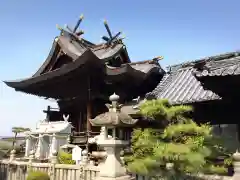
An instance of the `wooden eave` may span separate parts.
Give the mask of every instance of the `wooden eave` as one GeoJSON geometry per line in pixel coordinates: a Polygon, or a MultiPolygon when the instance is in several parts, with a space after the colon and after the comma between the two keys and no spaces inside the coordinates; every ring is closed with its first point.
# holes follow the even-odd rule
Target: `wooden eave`
{"type": "Polygon", "coordinates": [[[130,87],[138,87],[150,74],[154,73],[159,72],[159,67],[155,66],[151,68],[146,72],[137,69],[128,64],[124,64],[120,67],[110,67],[105,65],[104,61],[102,61],[89,49],[88,49],[76,60],[58,69],[33,77],[25,79],[18,81],[5,81],[6,85],[13,88],[18,91],[20,91],[31,94],[50,98],[61,99],[71,98],[78,97],[79,95],[83,96],[87,93],[88,85],[88,77],[92,78],[91,79],[91,84],[92,91],[96,90],[102,93],[108,93],[103,90],[110,89],[117,86],[118,82],[123,85],[123,91],[125,86],[130,87]]]}
{"type": "MultiPolygon", "coordinates": [[[[68,64],[63,67],[47,73],[38,76],[25,79],[18,81],[5,81],[6,85],[13,88],[18,91],[22,91],[31,94],[47,97],[57,98],[55,99],[71,96],[70,89],[69,92],[70,94],[67,95],[61,90],[69,88],[67,86],[68,84],[71,89],[74,83],[87,83],[87,75],[93,74],[89,70],[90,65],[94,70],[94,68],[98,69],[102,67],[101,63],[104,63],[99,60],[91,50],[86,50],[81,57],[72,63],[68,64]]],[[[82,89],[87,88],[85,87],[81,87],[82,89]]],[[[97,76],[99,77],[99,73],[97,76]]]]}
{"type": "Polygon", "coordinates": [[[55,60],[54,56],[58,56],[57,55],[60,51],[60,47],[57,42],[58,37],[55,38],[50,51],[49,54],[44,62],[41,66],[33,76],[34,77],[41,75],[45,70],[52,60],[54,58],[55,60]]]}

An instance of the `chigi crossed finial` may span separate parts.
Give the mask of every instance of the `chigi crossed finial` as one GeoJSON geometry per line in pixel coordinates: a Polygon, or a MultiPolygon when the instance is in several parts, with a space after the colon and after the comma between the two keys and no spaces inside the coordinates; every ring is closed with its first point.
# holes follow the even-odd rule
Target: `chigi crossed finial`
{"type": "Polygon", "coordinates": [[[61,27],[57,25],[57,28],[61,31],[66,31],[71,34],[77,37],[78,37],[83,34],[85,33],[81,30],[77,31],[77,30],[79,27],[81,23],[84,18],[84,17],[82,14],[79,18],[79,19],[76,24],[73,30],[66,24],[63,29],[62,27],[61,29],[61,27]]]}
{"type": "Polygon", "coordinates": [[[113,36],[111,31],[110,30],[109,26],[106,20],[104,20],[104,25],[108,33],[108,36],[110,37],[104,36],[101,38],[107,42],[107,44],[111,44],[113,41],[117,40],[120,35],[122,32],[118,32],[117,34],[113,36]]]}
{"type": "MultiPolygon", "coordinates": [[[[84,31],[81,30],[77,31],[78,30],[81,23],[84,18],[84,17],[85,16],[81,15],[74,28],[75,29],[71,29],[67,24],[63,28],[58,25],[56,25],[58,29],[62,32],[63,31],[65,31],[71,34],[77,38],[83,34],[84,34],[84,31]]],[[[106,20],[104,20],[104,25],[107,31],[109,37],[105,36],[102,37],[102,39],[106,41],[106,44],[111,44],[113,42],[124,39],[124,37],[120,38],[117,38],[123,33],[121,32],[116,33],[118,34],[113,35],[106,20]]]]}

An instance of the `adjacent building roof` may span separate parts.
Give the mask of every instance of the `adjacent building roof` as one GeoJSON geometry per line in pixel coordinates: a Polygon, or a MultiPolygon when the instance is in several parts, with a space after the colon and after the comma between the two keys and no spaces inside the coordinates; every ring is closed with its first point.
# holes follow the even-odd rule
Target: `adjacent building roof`
{"type": "Polygon", "coordinates": [[[204,89],[200,81],[199,82],[193,74],[194,69],[192,67],[188,67],[186,68],[181,68],[178,70],[169,72],[164,76],[162,80],[158,85],[151,93],[147,94],[147,96],[152,95],[156,98],[161,99],[168,99],[172,104],[193,103],[191,102],[213,100],[220,99],[220,97],[212,91],[204,89]]]}
{"type": "Polygon", "coordinates": [[[172,66],[168,67],[168,71],[155,89],[151,92],[146,95],[146,98],[156,98],[167,99],[173,104],[185,104],[189,103],[222,99],[219,95],[212,91],[205,88],[204,86],[198,78],[204,76],[217,76],[236,75],[240,75],[240,53],[236,52],[230,52],[232,53],[227,53],[215,56],[205,58],[193,61],[172,66]]]}
{"type": "Polygon", "coordinates": [[[217,56],[215,56],[206,61],[203,65],[202,70],[199,70],[195,72],[195,74],[197,77],[216,76],[224,76],[239,75],[240,73],[240,53],[238,52],[232,52],[234,53],[229,53],[217,56]]]}

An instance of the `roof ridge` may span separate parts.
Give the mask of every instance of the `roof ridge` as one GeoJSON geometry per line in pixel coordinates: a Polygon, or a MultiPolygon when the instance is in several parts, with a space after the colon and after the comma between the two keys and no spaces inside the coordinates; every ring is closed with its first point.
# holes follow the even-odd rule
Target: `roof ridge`
{"type": "Polygon", "coordinates": [[[179,64],[171,65],[166,67],[168,71],[175,71],[181,68],[188,67],[192,67],[198,63],[201,62],[206,61],[204,62],[213,61],[217,61],[230,58],[233,57],[240,56],[240,51],[232,51],[234,52],[230,52],[216,55],[212,56],[208,56],[203,58],[200,58],[195,60],[184,62],[179,64]]]}
{"type": "Polygon", "coordinates": [[[129,63],[131,65],[145,64],[159,64],[156,60],[152,59],[148,60],[145,60],[137,61],[129,63]]]}

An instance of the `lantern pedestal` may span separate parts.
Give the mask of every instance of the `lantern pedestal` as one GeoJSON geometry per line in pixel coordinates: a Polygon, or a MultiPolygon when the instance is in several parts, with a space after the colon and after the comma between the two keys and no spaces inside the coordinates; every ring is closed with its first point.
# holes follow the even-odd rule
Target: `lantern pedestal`
{"type": "Polygon", "coordinates": [[[232,180],[239,180],[240,178],[240,154],[237,150],[237,152],[233,154],[233,158],[234,162],[233,161],[234,169],[234,174],[232,180]]]}
{"type": "Polygon", "coordinates": [[[106,149],[107,157],[105,161],[100,167],[100,171],[99,176],[95,179],[98,180],[128,180],[133,179],[131,176],[127,175],[127,173],[126,169],[122,163],[120,157],[120,153],[123,147],[127,146],[129,143],[126,141],[111,139],[105,139],[107,140],[103,140],[98,144],[106,149]]]}

